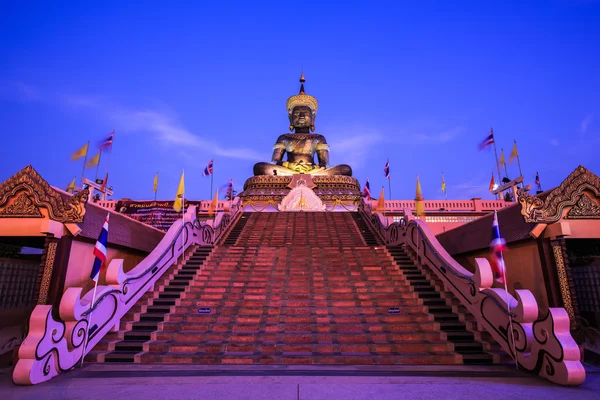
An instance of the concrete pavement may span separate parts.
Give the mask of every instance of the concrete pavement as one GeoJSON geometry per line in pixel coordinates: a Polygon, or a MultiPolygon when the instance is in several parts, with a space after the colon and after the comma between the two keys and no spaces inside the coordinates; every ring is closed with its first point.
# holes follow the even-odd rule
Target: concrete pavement
{"type": "Polygon", "coordinates": [[[0,370],[0,400],[23,400],[27,399],[68,400],[122,399],[133,400],[168,399],[219,399],[344,400],[373,399],[381,400],[394,399],[481,399],[596,399],[600,390],[600,369],[590,368],[585,384],[577,388],[561,387],[529,375],[506,369],[487,369],[483,367],[471,367],[435,369],[415,366],[391,370],[367,368],[374,376],[364,376],[358,367],[329,371],[317,368],[276,368],[264,373],[256,370],[240,367],[217,370],[208,367],[172,365],[161,366],[89,364],[83,368],[72,371],[46,383],[30,387],[18,387],[11,382],[10,369],[0,370]],[[482,374],[476,371],[489,371],[482,374]]]}

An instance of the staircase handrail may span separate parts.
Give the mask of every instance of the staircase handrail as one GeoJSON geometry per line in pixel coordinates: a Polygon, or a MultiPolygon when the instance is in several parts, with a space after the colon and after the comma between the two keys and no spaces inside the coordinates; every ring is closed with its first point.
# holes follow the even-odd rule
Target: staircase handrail
{"type": "Polygon", "coordinates": [[[382,233],[387,225],[382,215],[373,211],[371,203],[362,198],[359,203],[358,207],[358,211],[361,216],[366,223],[371,229],[372,232],[384,243],[386,243],[386,239],[382,233]]]}
{"type": "Polygon", "coordinates": [[[58,310],[49,305],[37,305],[30,316],[29,331],[19,350],[17,363],[13,372],[13,383],[20,385],[31,385],[46,381],[73,368],[108,332],[118,330],[121,319],[138,300],[149,290],[153,288],[156,282],[185,252],[192,245],[208,246],[214,243],[215,237],[213,228],[196,220],[196,206],[190,206],[182,219],[175,221],[154,250],[131,270],[124,272],[124,259],[112,259],[106,271],[105,284],[97,286],[95,304],[91,307],[93,293],[92,289],[82,296],[83,287],[71,287],[66,290],[61,299],[58,310]],[[85,347],[85,355],[83,350],[86,333],[88,337],[85,347]],[[92,325],[88,326],[90,317],[92,325]]]}
{"type": "Polygon", "coordinates": [[[493,273],[487,258],[475,258],[476,265],[474,274],[464,268],[445,250],[425,222],[413,216],[411,210],[405,209],[403,218],[399,221],[387,225],[383,223],[381,214],[375,218],[376,212],[368,220],[373,228],[381,234],[387,246],[405,246],[417,264],[424,265],[430,270],[443,282],[445,290],[452,292],[461,303],[477,319],[478,325],[486,330],[518,364],[519,368],[531,372],[560,385],[580,385],[585,381],[586,373],[581,361],[580,349],[570,333],[570,320],[565,308],[549,308],[548,313],[540,319],[538,304],[531,291],[524,289],[515,290],[516,298],[502,288],[492,288],[494,281],[493,273]]]}

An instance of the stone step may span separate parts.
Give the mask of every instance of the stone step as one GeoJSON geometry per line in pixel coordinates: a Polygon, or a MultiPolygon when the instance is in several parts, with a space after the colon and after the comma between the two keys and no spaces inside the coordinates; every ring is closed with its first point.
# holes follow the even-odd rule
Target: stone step
{"type": "Polygon", "coordinates": [[[289,355],[303,353],[308,356],[316,353],[327,354],[348,354],[357,353],[387,355],[400,353],[405,354],[416,353],[447,354],[452,352],[452,346],[445,341],[436,341],[424,343],[408,342],[399,342],[392,344],[334,344],[330,343],[316,344],[264,344],[252,345],[241,343],[231,343],[211,344],[169,341],[151,341],[142,344],[145,351],[153,353],[165,353],[169,352],[184,353],[198,353],[216,355],[226,355],[230,353],[268,354],[289,355]]]}
{"type": "Polygon", "coordinates": [[[491,354],[483,353],[474,353],[472,354],[462,354],[464,364],[469,365],[486,365],[493,364],[493,357],[491,354]]]}
{"type": "Polygon", "coordinates": [[[131,341],[135,342],[140,341],[146,341],[151,339],[151,333],[148,331],[126,331],[124,334],[124,340],[127,341],[131,341]]]}
{"type": "Polygon", "coordinates": [[[164,321],[165,315],[164,313],[159,313],[161,314],[155,313],[145,313],[140,316],[140,321],[156,322],[160,322],[164,321]]]}
{"type": "MultiPolygon", "coordinates": [[[[227,291],[198,290],[196,287],[191,289],[180,294],[182,299],[199,299],[214,300],[225,299],[230,302],[258,301],[259,304],[264,304],[270,301],[277,301],[282,306],[306,306],[304,307],[326,304],[330,302],[335,305],[340,303],[391,300],[396,301],[412,299],[418,299],[417,294],[410,290],[410,288],[403,289],[396,288],[397,292],[378,293],[374,291],[351,293],[336,293],[326,289],[322,290],[311,290],[308,296],[302,296],[293,292],[273,293],[269,292],[265,293],[234,293],[227,291]],[[313,300],[306,299],[305,297],[312,298],[313,300]]],[[[446,304],[444,299],[427,298],[428,304],[446,304]]]]}
{"type": "MultiPolygon", "coordinates": [[[[404,321],[401,323],[377,323],[343,324],[331,323],[324,325],[316,323],[296,324],[288,323],[244,324],[239,323],[231,324],[224,324],[204,322],[194,322],[186,321],[180,322],[170,321],[166,321],[160,324],[161,331],[191,331],[208,333],[215,332],[249,333],[253,334],[270,333],[289,333],[302,332],[315,333],[319,332],[324,333],[349,333],[356,332],[360,333],[377,332],[389,333],[402,332],[418,332],[435,330],[439,327],[436,322],[424,320],[426,321],[404,321]]],[[[150,324],[140,325],[139,324],[134,325],[134,330],[143,331],[154,330],[150,324]]],[[[452,330],[452,334],[456,333],[452,330]]]]}
{"type": "Polygon", "coordinates": [[[134,361],[134,356],[141,352],[133,351],[124,351],[120,352],[112,352],[105,355],[105,362],[131,363],[135,362],[134,361]]]}
{"type": "Polygon", "coordinates": [[[148,352],[140,354],[141,363],[149,363],[180,364],[184,363],[203,364],[288,364],[315,365],[387,365],[404,364],[421,365],[425,364],[450,365],[459,363],[460,356],[455,354],[440,355],[425,353],[418,353],[407,355],[376,356],[372,355],[312,355],[306,356],[302,355],[296,356],[292,355],[278,356],[265,354],[257,355],[248,355],[244,354],[228,356],[210,355],[196,355],[188,353],[178,353],[172,352],[160,354],[148,352]]]}
{"type": "Polygon", "coordinates": [[[114,347],[116,351],[121,352],[139,352],[143,351],[144,347],[144,344],[148,342],[146,341],[122,341],[115,343],[114,347]]]}
{"type": "Polygon", "coordinates": [[[368,335],[362,334],[353,334],[333,335],[329,333],[306,335],[300,334],[296,335],[291,333],[285,335],[276,333],[272,334],[263,333],[260,336],[251,334],[237,334],[233,335],[229,333],[207,333],[203,331],[159,331],[154,334],[155,340],[171,340],[179,342],[188,342],[196,344],[201,342],[216,344],[227,342],[268,343],[272,344],[293,342],[318,343],[333,343],[335,339],[338,343],[355,344],[369,343],[368,339],[372,342],[381,344],[385,343],[392,344],[398,342],[416,342],[439,341],[445,339],[445,334],[438,331],[434,331],[381,333],[375,332],[368,335]]]}

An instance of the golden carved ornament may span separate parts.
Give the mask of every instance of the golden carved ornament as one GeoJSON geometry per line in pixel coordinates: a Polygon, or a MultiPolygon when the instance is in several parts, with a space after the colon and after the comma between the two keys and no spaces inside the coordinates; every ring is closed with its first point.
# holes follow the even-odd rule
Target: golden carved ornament
{"type": "Polygon", "coordinates": [[[565,218],[572,219],[600,219],[600,206],[594,203],[592,199],[586,195],[582,195],[576,204],[576,205],[571,208],[567,214],[565,218]]]}
{"type": "MultiPolygon", "coordinates": [[[[532,196],[522,190],[518,190],[518,200],[522,207],[521,213],[524,218],[525,222],[542,223],[554,223],[561,219],[563,210],[567,207],[571,207],[577,204],[586,189],[600,197],[600,178],[582,166],[580,166],[572,173],[556,188],[543,200],[536,196],[532,196]]],[[[586,217],[589,218],[600,218],[600,216],[596,217],[586,217]]]]}
{"type": "MultiPolygon", "coordinates": [[[[317,187],[323,189],[348,189],[360,191],[360,184],[356,178],[340,175],[311,175],[312,180],[317,187]]],[[[292,176],[281,176],[259,175],[247,179],[244,185],[244,190],[255,189],[288,189],[290,184],[292,181],[292,176]]]]}
{"type": "Polygon", "coordinates": [[[45,263],[43,267],[43,274],[41,279],[39,292],[38,299],[38,304],[42,305],[47,303],[54,263],[57,247],[57,242],[53,240],[47,245],[45,259],[45,263]]]}
{"type": "Polygon", "coordinates": [[[39,209],[33,203],[25,193],[21,193],[17,198],[14,203],[8,206],[4,209],[0,211],[0,217],[21,218],[43,218],[43,216],[39,209]]]}
{"type": "Polygon", "coordinates": [[[560,289],[563,300],[564,307],[572,321],[576,320],[575,319],[575,314],[571,296],[570,286],[568,282],[566,271],[564,263],[563,253],[562,246],[558,245],[553,245],[552,247],[557,269],[559,284],[560,289]]]}
{"type": "MultiPolygon", "coordinates": [[[[82,222],[85,214],[85,205],[89,197],[89,191],[87,188],[77,194],[70,197],[66,200],[43,179],[31,165],[29,165],[17,173],[0,185],[0,208],[8,204],[9,199],[13,198],[19,192],[24,191],[28,200],[37,208],[45,207],[48,211],[50,219],[63,223],[73,223],[82,222]]],[[[15,217],[15,215],[0,214],[0,217],[15,217]]]]}
{"type": "Polygon", "coordinates": [[[299,94],[289,97],[286,103],[286,107],[289,115],[291,114],[295,106],[306,106],[310,108],[313,114],[316,114],[318,107],[318,103],[315,97],[305,94],[304,90],[304,86],[302,84],[299,94]]]}

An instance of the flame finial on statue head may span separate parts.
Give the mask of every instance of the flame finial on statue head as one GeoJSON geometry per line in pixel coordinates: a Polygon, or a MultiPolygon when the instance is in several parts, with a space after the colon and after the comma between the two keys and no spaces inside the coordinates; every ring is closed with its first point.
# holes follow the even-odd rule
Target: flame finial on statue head
{"type": "Polygon", "coordinates": [[[318,103],[315,97],[306,94],[304,87],[305,79],[303,71],[300,78],[301,87],[300,88],[299,94],[289,97],[286,103],[286,107],[288,112],[288,116],[291,116],[295,107],[303,106],[309,108],[314,118],[318,109],[318,103]]]}

